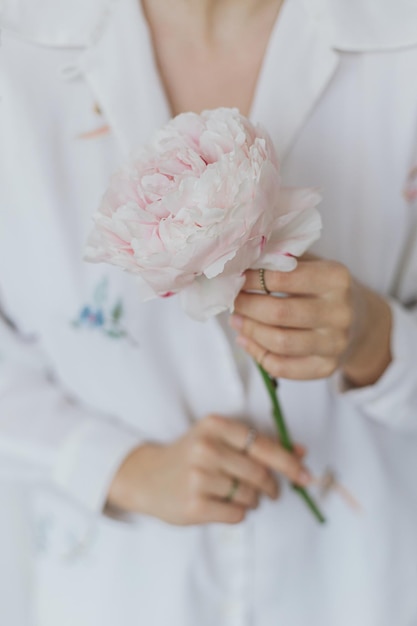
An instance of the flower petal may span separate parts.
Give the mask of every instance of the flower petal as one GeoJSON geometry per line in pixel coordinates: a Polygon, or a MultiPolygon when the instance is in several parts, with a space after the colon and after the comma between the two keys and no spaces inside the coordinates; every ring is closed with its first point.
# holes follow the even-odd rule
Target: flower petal
{"type": "Polygon", "coordinates": [[[234,302],[245,281],[244,276],[237,275],[229,276],[220,275],[210,280],[203,276],[198,277],[192,284],[181,292],[181,304],[186,313],[195,320],[203,321],[226,310],[233,311],[234,302]]]}

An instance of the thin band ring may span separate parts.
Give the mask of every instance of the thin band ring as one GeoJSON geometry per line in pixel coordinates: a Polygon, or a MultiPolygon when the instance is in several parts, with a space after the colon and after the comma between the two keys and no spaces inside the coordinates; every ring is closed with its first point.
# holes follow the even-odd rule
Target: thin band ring
{"type": "Polygon", "coordinates": [[[259,271],[259,277],[261,286],[263,290],[267,295],[271,294],[271,292],[267,287],[265,281],[265,270],[264,268],[260,268],[259,271]]]}
{"type": "Polygon", "coordinates": [[[258,362],[261,367],[263,367],[263,363],[265,359],[270,353],[270,351],[269,350],[265,350],[261,358],[260,358],[258,362]]]}
{"type": "Polygon", "coordinates": [[[240,485],[240,482],[238,478],[233,478],[230,490],[225,499],[226,502],[232,502],[233,499],[236,494],[238,489],[240,485]]]}
{"type": "Polygon", "coordinates": [[[246,438],[245,444],[243,448],[243,453],[248,453],[250,449],[256,440],[258,436],[258,432],[257,431],[254,427],[250,427],[246,438]]]}

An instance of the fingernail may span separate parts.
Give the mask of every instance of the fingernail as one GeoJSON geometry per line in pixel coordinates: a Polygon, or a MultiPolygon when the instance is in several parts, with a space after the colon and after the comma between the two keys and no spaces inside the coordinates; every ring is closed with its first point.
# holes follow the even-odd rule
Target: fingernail
{"type": "Polygon", "coordinates": [[[230,326],[236,330],[240,330],[242,328],[243,324],[243,319],[241,316],[237,315],[233,315],[229,318],[229,322],[230,326]]]}
{"type": "Polygon", "coordinates": [[[298,479],[298,483],[304,486],[306,486],[310,484],[312,480],[312,477],[309,471],[305,469],[303,469],[299,475],[298,479]]]}
{"type": "Polygon", "coordinates": [[[240,346],[244,348],[245,348],[248,346],[248,342],[247,338],[241,335],[239,335],[236,339],[236,343],[240,346]]]}
{"type": "Polygon", "coordinates": [[[306,447],[300,444],[295,444],[294,447],[294,451],[297,457],[302,457],[306,455],[307,454],[307,450],[306,447]]]}

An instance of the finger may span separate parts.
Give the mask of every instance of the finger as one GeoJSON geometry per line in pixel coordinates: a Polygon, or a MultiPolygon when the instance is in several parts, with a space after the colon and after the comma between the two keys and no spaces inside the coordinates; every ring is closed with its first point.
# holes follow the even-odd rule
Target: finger
{"type": "Polygon", "coordinates": [[[257,457],[252,454],[252,450],[259,441],[257,440],[251,449],[250,455],[243,455],[236,452],[231,448],[224,447],[222,454],[219,457],[220,469],[229,475],[234,476],[240,480],[249,484],[256,489],[265,493],[274,500],[277,496],[278,488],[276,479],[270,470],[272,469],[285,475],[291,481],[303,486],[310,482],[310,477],[300,461],[296,456],[286,451],[277,443],[273,443],[275,452],[274,461],[274,465],[270,465],[270,458],[265,458],[263,463],[258,455],[257,457]]]}
{"type": "MultiPolygon", "coordinates": [[[[244,482],[239,482],[238,487],[233,497],[233,502],[241,505],[246,508],[255,509],[259,506],[260,492],[244,482]]],[[[275,497],[276,499],[278,496],[278,490],[275,497]]]]}
{"type": "Polygon", "coordinates": [[[307,453],[307,450],[305,446],[296,443],[293,447],[293,451],[296,455],[298,457],[301,459],[305,457],[307,453]]]}
{"type": "Polygon", "coordinates": [[[245,519],[246,509],[242,506],[232,502],[231,503],[221,502],[220,500],[208,498],[202,498],[194,502],[191,507],[191,516],[190,514],[191,523],[217,523],[236,524],[241,522],[245,519]]]}
{"type": "MultiPolygon", "coordinates": [[[[299,260],[297,266],[294,270],[287,272],[282,272],[270,270],[264,270],[264,279],[266,287],[272,292],[277,293],[286,293],[296,295],[306,295],[321,294],[333,289],[345,288],[351,283],[351,277],[346,267],[339,263],[322,259],[312,258],[306,256],[299,260]]],[[[245,274],[246,279],[242,290],[249,290],[264,291],[260,281],[259,270],[248,270],[245,274]]]]}
{"type": "Polygon", "coordinates": [[[327,356],[337,356],[346,350],[348,343],[348,337],[347,333],[333,329],[319,329],[315,330],[305,329],[301,330],[277,327],[257,322],[250,318],[237,315],[232,315],[230,319],[230,325],[242,335],[251,339],[269,351],[282,356],[308,356],[312,355],[327,356]]]}
{"type": "MultiPolygon", "coordinates": [[[[223,499],[227,498],[230,492],[233,482],[233,478],[224,474],[212,474],[206,473],[204,484],[202,487],[203,493],[208,496],[223,499]]],[[[256,509],[259,503],[259,492],[251,486],[244,482],[240,481],[233,496],[233,503],[242,505],[246,508],[256,509]]]]}
{"type": "Polygon", "coordinates": [[[234,311],[243,317],[247,317],[264,324],[297,329],[311,329],[338,326],[339,319],[344,311],[344,303],[335,303],[330,306],[326,300],[308,296],[294,296],[281,298],[272,296],[253,294],[241,292],[234,303],[234,311]]]}
{"type": "Polygon", "coordinates": [[[268,467],[287,476],[291,482],[296,483],[302,486],[306,486],[312,483],[314,479],[307,468],[303,463],[302,460],[306,453],[306,448],[298,444],[294,444],[294,448],[292,453],[284,449],[280,443],[268,437],[259,437],[254,443],[250,453],[252,457],[268,467]]]}
{"type": "Polygon", "coordinates": [[[243,336],[238,336],[236,342],[251,356],[259,363],[261,362],[264,369],[274,378],[281,378],[293,380],[314,380],[329,377],[335,372],[339,365],[339,360],[335,357],[326,357],[314,355],[302,357],[292,357],[277,355],[269,351],[266,352],[264,347],[251,340],[243,336]]]}
{"type": "Polygon", "coordinates": [[[219,416],[211,416],[201,427],[205,432],[199,436],[190,451],[190,460],[194,471],[190,476],[190,487],[193,494],[201,493],[200,484],[201,472],[220,472],[236,478],[247,483],[261,491],[273,499],[277,498],[278,488],[276,479],[266,467],[260,467],[259,464],[249,459],[247,454],[243,450],[243,441],[245,441],[249,430],[247,426],[219,416]],[[246,434],[242,437],[239,449],[232,447],[236,440],[236,433],[240,430],[246,434]],[[219,424],[223,424],[224,428],[219,434],[216,430],[219,424]],[[214,430],[214,434],[210,433],[210,429],[214,430]],[[230,446],[226,441],[231,441],[230,446]]]}
{"type": "Polygon", "coordinates": [[[219,469],[224,473],[236,477],[242,482],[246,483],[256,490],[265,494],[270,498],[275,500],[278,496],[278,485],[276,479],[265,465],[262,465],[248,456],[235,451],[227,446],[223,446],[222,453],[219,458],[219,469]]]}
{"type": "MultiPolygon", "coordinates": [[[[304,455],[306,449],[302,446],[298,446],[300,453],[294,455],[284,450],[279,443],[259,433],[252,444],[248,454],[239,454],[246,442],[249,429],[247,425],[232,419],[217,415],[211,415],[201,423],[206,433],[224,442],[229,450],[229,464],[225,466],[223,458],[225,447],[221,448],[208,456],[204,454],[207,458],[206,467],[213,467],[213,464],[219,464],[223,469],[227,467],[231,470],[224,473],[235,476],[267,494],[270,498],[276,498],[278,491],[277,481],[268,470],[265,465],[286,475],[297,483],[297,475],[302,474],[305,481],[307,469],[303,466],[300,460],[304,455]],[[279,467],[269,464],[269,458],[262,464],[262,454],[265,449],[270,450],[270,443],[272,443],[273,449],[278,455],[283,457],[279,467]],[[261,465],[251,463],[253,449],[258,451],[257,457],[261,460],[261,465]],[[290,475],[283,468],[288,466],[290,475]],[[240,467],[242,473],[236,473],[240,467]],[[236,448],[237,452],[233,452],[232,448],[236,448]],[[236,465],[232,465],[235,458],[236,465]]],[[[214,452],[215,444],[211,441],[208,446],[214,452]]],[[[199,457],[203,456],[204,451],[200,450],[199,457]]]]}
{"type": "Polygon", "coordinates": [[[243,423],[233,419],[217,415],[211,415],[201,421],[200,428],[208,435],[213,438],[218,439],[226,443],[230,446],[240,451],[244,451],[250,430],[250,427],[243,423]]]}

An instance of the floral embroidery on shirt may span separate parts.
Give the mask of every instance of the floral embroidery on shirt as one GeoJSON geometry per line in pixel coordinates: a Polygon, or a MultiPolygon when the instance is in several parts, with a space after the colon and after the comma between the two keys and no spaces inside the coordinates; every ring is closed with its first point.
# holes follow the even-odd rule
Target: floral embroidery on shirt
{"type": "Polygon", "coordinates": [[[98,284],[95,289],[93,294],[92,303],[84,305],[81,309],[76,320],[71,323],[76,328],[87,328],[100,330],[105,335],[114,339],[126,339],[133,344],[137,344],[136,340],[130,336],[123,324],[124,310],[123,304],[121,299],[117,299],[114,303],[109,304],[108,287],[108,278],[104,277],[98,284]]]}
{"type": "Polygon", "coordinates": [[[33,529],[34,550],[38,558],[45,557],[58,559],[68,564],[74,564],[79,561],[88,557],[96,539],[97,531],[96,524],[91,523],[85,528],[67,528],[60,525],[55,517],[48,515],[42,515],[36,519],[33,529]]]}
{"type": "Polygon", "coordinates": [[[347,506],[357,513],[362,512],[363,509],[360,503],[349,489],[339,481],[334,471],[329,468],[327,468],[324,474],[316,482],[320,490],[320,495],[322,499],[326,498],[331,492],[337,493],[342,499],[347,506]]]}
{"type": "Polygon", "coordinates": [[[60,558],[68,564],[72,564],[89,556],[93,542],[96,537],[95,529],[91,525],[84,533],[81,537],[73,531],[68,531],[65,535],[65,542],[66,546],[60,558]]]}
{"type": "MultiPolygon", "coordinates": [[[[92,130],[85,132],[83,132],[77,135],[77,139],[94,139],[110,133],[110,127],[107,123],[97,127],[92,130]]],[[[103,113],[99,104],[95,102],[93,108],[94,113],[98,116],[103,117],[103,113]]]]}

